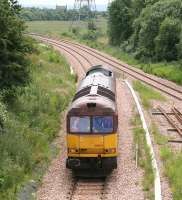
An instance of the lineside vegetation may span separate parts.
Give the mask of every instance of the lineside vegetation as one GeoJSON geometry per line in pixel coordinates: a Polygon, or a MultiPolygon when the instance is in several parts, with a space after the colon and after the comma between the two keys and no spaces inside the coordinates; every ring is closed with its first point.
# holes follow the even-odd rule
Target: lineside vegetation
{"type": "Polygon", "coordinates": [[[63,57],[49,47],[38,46],[35,53],[28,55],[31,63],[31,71],[30,75],[31,79],[30,83],[24,87],[18,88],[15,90],[16,94],[16,98],[11,103],[7,104],[0,102],[0,115],[1,123],[3,123],[3,127],[0,132],[0,199],[4,199],[11,200],[16,199],[16,195],[23,183],[26,183],[30,178],[36,181],[41,178],[40,168],[41,170],[46,163],[50,161],[52,149],[50,148],[50,144],[57,135],[60,127],[60,114],[64,111],[73,95],[75,88],[75,77],[70,74],[69,66],[63,57]]]}
{"type": "Polygon", "coordinates": [[[168,177],[171,188],[172,189],[173,197],[174,200],[181,200],[182,192],[181,190],[182,186],[182,176],[181,172],[182,168],[182,152],[173,152],[169,146],[167,141],[168,139],[167,137],[162,135],[158,129],[155,123],[153,123],[151,127],[151,130],[154,136],[155,141],[156,141],[159,146],[160,152],[160,156],[163,162],[164,167],[164,171],[160,173],[164,173],[165,176],[168,177]]]}
{"type": "Polygon", "coordinates": [[[151,100],[155,100],[164,101],[166,100],[164,96],[163,96],[157,91],[150,87],[146,85],[145,85],[139,81],[133,81],[133,86],[136,91],[140,94],[140,96],[143,106],[147,109],[149,109],[151,106],[151,100]]]}
{"type": "MultiPolygon", "coordinates": [[[[63,57],[49,47],[43,45],[39,45],[29,37],[24,36],[25,26],[24,21],[19,18],[21,9],[16,0],[1,0],[0,3],[0,199],[12,200],[16,199],[21,187],[27,183],[32,178],[35,182],[41,178],[42,171],[50,160],[52,155],[56,155],[55,147],[51,148],[51,143],[57,135],[60,128],[60,115],[65,109],[73,95],[75,88],[75,77],[70,74],[69,66],[63,57]]],[[[24,199],[29,199],[25,197],[24,199]]]]}
{"type": "MultiPolygon", "coordinates": [[[[142,182],[143,186],[143,191],[144,189],[145,193],[146,198],[151,200],[154,199],[154,173],[152,167],[152,162],[149,148],[146,142],[145,133],[142,127],[141,121],[140,120],[140,116],[137,114],[136,113],[131,122],[131,123],[134,128],[133,127],[134,140],[134,144],[137,145],[137,149],[138,161],[137,161],[139,165],[144,171],[144,177],[142,182]]],[[[135,145],[134,148],[136,151],[135,145]]]]}
{"type": "MultiPolygon", "coordinates": [[[[181,187],[182,189],[182,172],[181,174],[182,166],[182,153],[181,151],[177,152],[173,152],[168,144],[168,138],[160,133],[157,126],[153,121],[150,128],[150,132],[153,134],[155,142],[159,145],[160,155],[161,158],[163,162],[164,167],[164,171],[160,172],[163,173],[167,177],[168,177],[169,181],[172,191],[174,200],[181,200],[182,192],[181,187]]],[[[134,89],[139,92],[140,97],[143,105],[147,109],[151,108],[151,99],[153,99],[161,101],[165,101],[165,98],[151,88],[147,86],[146,86],[138,81],[134,81],[134,89]]],[[[135,121],[137,120],[136,118],[135,121]]]]}

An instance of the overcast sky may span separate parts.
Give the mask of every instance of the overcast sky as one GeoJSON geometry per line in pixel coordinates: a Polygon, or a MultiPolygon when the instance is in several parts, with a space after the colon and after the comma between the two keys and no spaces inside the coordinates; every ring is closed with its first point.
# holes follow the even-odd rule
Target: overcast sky
{"type": "MultiPolygon", "coordinates": [[[[57,5],[55,4],[60,5],[66,5],[66,4],[70,6],[73,6],[74,4],[74,0],[18,0],[19,3],[23,6],[33,6],[50,7],[57,5]]],[[[95,0],[96,4],[99,5],[107,5],[109,0],[95,0]]]]}

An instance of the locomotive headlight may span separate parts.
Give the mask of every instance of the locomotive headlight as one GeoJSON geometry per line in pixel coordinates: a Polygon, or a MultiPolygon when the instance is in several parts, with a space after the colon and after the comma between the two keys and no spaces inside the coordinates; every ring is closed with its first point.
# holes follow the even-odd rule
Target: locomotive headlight
{"type": "Polygon", "coordinates": [[[110,149],[105,149],[105,153],[116,153],[116,148],[108,148],[110,149]]]}
{"type": "Polygon", "coordinates": [[[79,150],[75,148],[69,148],[68,151],[70,153],[79,153],[79,150]]]}

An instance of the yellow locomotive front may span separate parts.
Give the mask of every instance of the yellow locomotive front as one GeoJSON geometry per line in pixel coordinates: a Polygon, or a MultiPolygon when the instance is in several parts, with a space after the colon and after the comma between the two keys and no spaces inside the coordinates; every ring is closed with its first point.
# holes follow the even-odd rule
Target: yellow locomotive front
{"type": "Polygon", "coordinates": [[[75,171],[83,171],[87,172],[96,170],[104,174],[108,172],[117,167],[117,131],[118,123],[117,110],[115,100],[115,79],[112,72],[107,70],[100,66],[91,68],[87,74],[87,75],[80,85],[79,89],[73,100],[72,104],[69,111],[67,115],[67,140],[68,156],[66,166],[67,164],[67,168],[72,169],[75,171]]]}

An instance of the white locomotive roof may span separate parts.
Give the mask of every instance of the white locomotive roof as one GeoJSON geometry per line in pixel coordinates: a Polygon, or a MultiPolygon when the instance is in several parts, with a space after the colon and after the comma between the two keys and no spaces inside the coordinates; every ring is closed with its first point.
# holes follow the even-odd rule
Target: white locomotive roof
{"type": "Polygon", "coordinates": [[[74,98],[72,103],[71,108],[82,108],[87,107],[87,105],[91,103],[95,103],[96,104],[98,108],[110,108],[114,111],[116,111],[115,96],[115,90],[116,92],[115,85],[115,78],[113,75],[113,73],[109,76],[105,74],[101,71],[94,70],[93,72],[89,74],[83,79],[79,85],[77,92],[74,98]]]}

